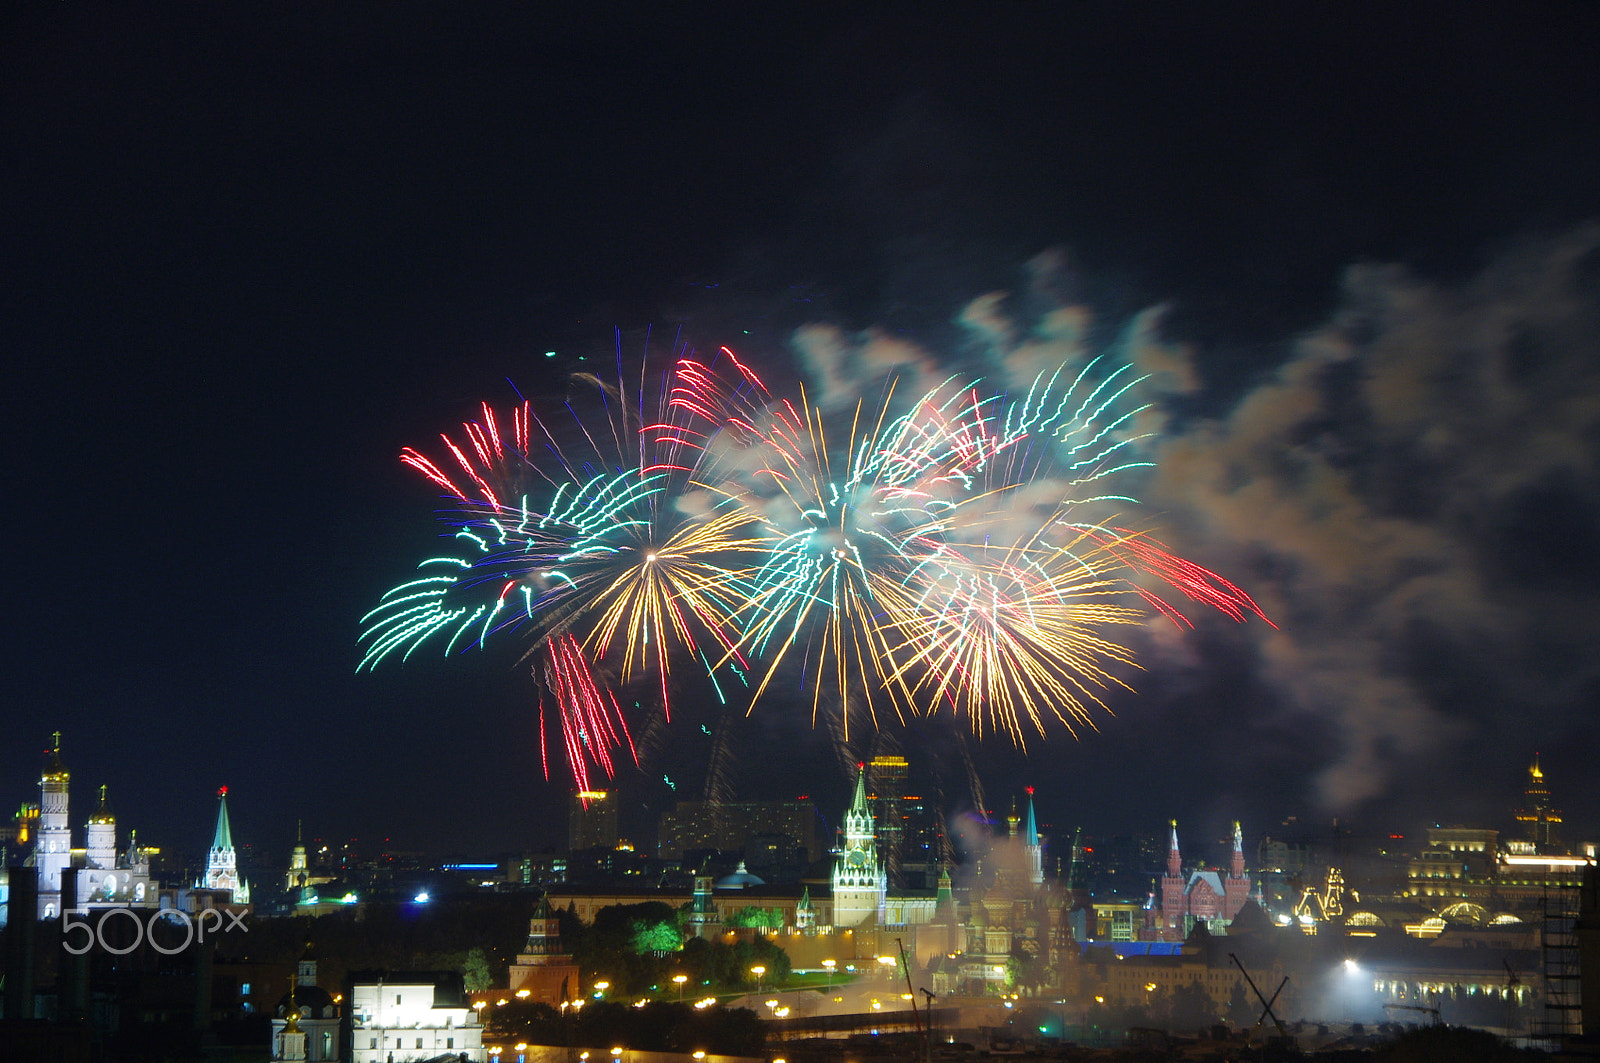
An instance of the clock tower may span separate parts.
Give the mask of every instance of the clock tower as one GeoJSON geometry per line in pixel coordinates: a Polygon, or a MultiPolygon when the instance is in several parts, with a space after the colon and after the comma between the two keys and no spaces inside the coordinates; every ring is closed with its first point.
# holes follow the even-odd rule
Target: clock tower
{"type": "Polygon", "coordinates": [[[832,875],[833,925],[847,928],[861,925],[870,918],[883,919],[888,873],[879,858],[874,830],[874,820],[865,791],[866,767],[861,764],[851,806],[845,814],[843,847],[836,859],[832,875]]]}

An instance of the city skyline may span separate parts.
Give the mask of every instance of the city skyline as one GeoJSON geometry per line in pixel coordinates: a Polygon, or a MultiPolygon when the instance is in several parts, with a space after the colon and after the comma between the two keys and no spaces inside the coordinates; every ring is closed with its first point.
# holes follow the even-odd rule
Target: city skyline
{"type": "MultiPolygon", "coordinates": [[[[1076,831],[1095,844],[1142,839],[1163,844],[1174,828],[1185,840],[1185,851],[1203,855],[1185,866],[1224,865],[1237,826],[1250,838],[1250,851],[1269,838],[1331,848],[1389,840],[1396,852],[1420,849],[1430,826],[1495,830],[1503,840],[1550,838],[1553,816],[1556,846],[1564,851],[1600,841],[1593,825],[1563,817],[1564,794],[1579,789],[1556,779],[1552,790],[1538,759],[1523,772],[1523,788],[1492,795],[1502,800],[1500,814],[1479,821],[1435,814],[1403,824],[1397,819],[1305,821],[1244,809],[1218,823],[1175,810],[1157,823],[1113,819],[1090,822],[1039,816],[1039,830],[1054,870],[1070,861],[1076,831]]],[[[575,794],[558,822],[541,837],[519,838],[504,835],[477,843],[431,843],[398,830],[359,837],[296,821],[285,835],[279,824],[261,823],[247,811],[238,843],[240,868],[255,871],[287,865],[291,845],[308,842],[312,866],[326,868],[354,858],[364,865],[395,853],[421,859],[420,868],[455,859],[576,851],[572,831],[593,834],[592,814],[580,815],[575,794]]],[[[935,810],[918,794],[902,794],[947,831],[958,864],[1006,833],[1008,816],[1044,796],[1028,785],[981,811],[970,807],[935,810]]],[[[807,860],[814,863],[839,848],[851,787],[843,787],[829,797],[814,793],[731,801],[729,807],[765,820],[793,815],[778,809],[808,810],[815,819],[807,860]]],[[[607,807],[602,834],[653,858],[668,841],[657,832],[686,814],[682,806],[668,809],[647,821],[620,790],[589,795],[607,807]]],[[[163,866],[202,869],[220,828],[219,814],[229,823],[239,815],[226,813],[225,788],[207,795],[206,820],[176,839],[141,835],[138,845],[159,854],[163,866]]],[[[100,783],[71,803],[67,825],[75,852],[83,849],[86,823],[115,822],[114,844],[120,852],[145,818],[138,809],[121,811],[100,783]]],[[[52,749],[41,774],[82,779],[81,771],[52,749]]],[[[14,846],[10,859],[16,862],[33,850],[33,839],[14,846]]],[[[38,782],[18,805],[40,807],[38,782]]],[[[879,829],[880,844],[893,846],[894,828],[879,829]]],[[[881,795],[869,790],[876,810],[881,795]]],[[[68,784],[68,796],[82,784],[68,784]]],[[[702,804],[690,799],[679,806],[702,804]]]]}
{"type": "Polygon", "coordinates": [[[811,720],[811,691],[797,668],[750,715],[682,675],[670,725],[652,710],[648,680],[625,692],[642,762],[615,783],[648,818],[682,799],[847,794],[854,763],[890,751],[938,769],[929,798],[949,810],[1004,804],[996,785],[1035,786],[1048,821],[1164,823],[1179,809],[1207,836],[1253,809],[1276,822],[1496,821],[1538,754],[1574,823],[1600,823],[1600,796],[1578,785],[1598,751],[1600,502],[1595,335],[1600,162],[1590,111],[1600,78],[1582,45],[1600,29],[1592,4],[1519,11],[1486,4],[1437,22],[1392,12],[1271,11],[1246,20],[1095,4],[935,21],[864,10],[832,18],[544,15],[498,3],[458,12],[40,9],[12,17],[0,82],[10,209],[4,221],[14,509],[7,543],[17,575],[0,777],[25,801],[53,730],[78,781],[99,787],[143,839],[207,838],[210,794],[231,786],[240,833],[285,844],[298,820],[370,839],[400,824],[425,848],[560,836],[570,785],[541,775],[536,687],[512,651],[357,673],[361,616],[437,539],[427,517],[438,496],[396,459],[519,391],[559,406],[575,373],[727,345],[789,392],[875,394],[886,366],[991,375],[1035,349],[1108,352],[1149,372],[1149,468],[1134,485],[1153,535],[1251,594],[1277,627],[1194,614],[1192,630],[1156,621],[1131,633],[1142,666],[1073,739],[1059,732],[1021,752],[944,714],[841,737],[811,720]]]}

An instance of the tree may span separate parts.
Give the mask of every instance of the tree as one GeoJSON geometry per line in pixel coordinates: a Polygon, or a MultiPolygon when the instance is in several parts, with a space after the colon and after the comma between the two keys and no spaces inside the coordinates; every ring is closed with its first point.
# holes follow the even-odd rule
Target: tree
{"type": "Polygon", "coordinates": [[[1251,1002],[1242,980],[1234,983],[1225,1012],[1226,1021],[1231,1027],[1240,1028],[1253,1026],[1259,1016],[1258,1008],[1251,1002]]]}
{"type": "Polygon", "coordinates": [[[724,923],[730,927],[779,929],[783,924],[783,918],[780,909],[751,906],[735,911],[724,923]]]}
{"type": "Polygon", "coordinates": [[[464,980],[464,988],[469,992],[476,992],[489,989],[494,983],[493,977],[487,955],[482,947],[475,946],[467,951],[461,970],[464,980]]]}
{"type": "Polygon", "coordinates": [[[1217,1006],[1203,984],[1193,983],[1177,987],[1168,994],[1165,1002],[1171,1028],[1175,1031],[1196,1031],[1210,1026],[1217,1021],[1217,1006]]]}
{"type": "Polygon", "coordinates": [[[632,948],[640,955],[651,955],[659,957],[680,950],[683,942],[680,932],[675,922],[648,922],[644,920],[637,920],[633,926],[632,948]]]}

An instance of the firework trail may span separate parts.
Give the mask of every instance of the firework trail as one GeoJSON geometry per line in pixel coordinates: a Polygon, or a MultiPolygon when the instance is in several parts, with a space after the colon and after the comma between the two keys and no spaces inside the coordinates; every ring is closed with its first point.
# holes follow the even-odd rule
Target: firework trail
{"type": "MultiPolygon", "coordinates": [[[[651,673],[659,685],[662,711],[670,717],[669,676],[676,655],[699,661],[738,659],[737,646],[723,634],[738,600],[740,577],[728,565],[759,544],[742,533],[749,519],[733,505],[694,518],[679,512],[675,502],[691,469],[679,461],[684,448],[673,439],[670,421],[643,427],[643,387],[630,396],[619,376],[615,389],[586,376],[605,413],[592,429],[568,403],[574,419],[567,448],[525,402],[504,417],[484,403],[480,420],[464,423],[459,439],[441,435],[443,463],[407,447],[400,459],[446,493],[453,551],[421,562],[421,576],[390,590],[364,619],[362,668],[373,668],[392,655],[404,660],[425,643],[439,642],[447,655],[514,632],[528,648],[523,658],[542,682],[541,717],[551,708],[560,722],[562,747],[578,790],[588,790],[591,766],[613,775],[618,748],[638,758],[614,688],[651,673]],[[615,684],[596,673],[601,663],[617,674],[615,684]]],[[[547,778],[550,761],[541,726],[541,753],[547,778]]]]}

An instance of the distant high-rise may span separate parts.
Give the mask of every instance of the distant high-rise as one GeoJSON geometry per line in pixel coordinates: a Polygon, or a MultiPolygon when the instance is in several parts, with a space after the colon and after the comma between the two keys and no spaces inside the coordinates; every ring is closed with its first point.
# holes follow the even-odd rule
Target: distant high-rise
{"type": "Polygon", "coordinates": [[[619,839],[616,795],[607,791],[581,791],[572,795],[569,818],[569,852],[597,848],[615,849],[619,839]]]}
{"type": "Polygon", "coordinates": [[[1522,828],[1525,838],[1533,845],[1536,854],[1549,855],[1562,853],[1560,838],[1561,813],[1552,807],[1552,797],[1547,785],[1536,753],[1534,762],[1528,769],[1529,776],[1524,795],[1524,807],[1515,811],[1514,816],[1522,828]]]}
{"type": "Polygon", "coordinates": [[[867,783],[879,850],[883,858],[890,881],[898,885],[902,884],[901,864],[905,857],[906,823],[907,815],[903,801],[909,770],[908,761],[903,756],[884,755],[874,757],[867,765],[867,783]]]}
{"type": "Polygon", "coordinates": [[[674,809],[662,814],[659,826],[658,855],[665,859],[681,859],[685,852],[707,849],[743,851],[750,840],[757,837],[775,838],[780,836],[792,838],[796,846],[804,849],[808,860],[818,858],[815,805],[809,801],[733,802],[679,801],[674,809]]]}

